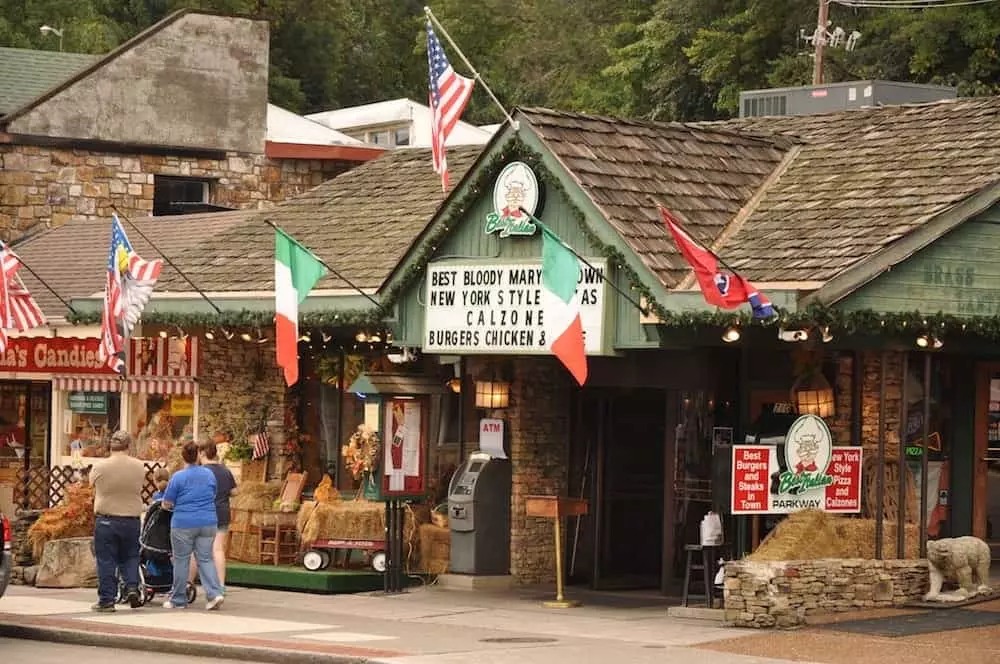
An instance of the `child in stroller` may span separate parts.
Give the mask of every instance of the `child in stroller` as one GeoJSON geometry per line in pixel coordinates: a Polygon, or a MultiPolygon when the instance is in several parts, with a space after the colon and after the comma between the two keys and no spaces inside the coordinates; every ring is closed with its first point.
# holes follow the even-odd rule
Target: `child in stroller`
{"type": "MultiPolygon", "coordinates": [[[[148,508],[143,520],[140,537],[139,593],[141,603],[146,604],[153,600],[156,594],[170,593],[173,582],[173,568],[171,556],[170,524],[171,512],[162,508],[161,502],[163,489],[167,482],[167,470],[158,468],[154,477],[158,490],[152,497],[153,501],[148,508]]],[[[188,583],[186,591],[188,604],[193,603],[197,597],[197,590],[193,583],[188,583]]],[[[120,579],[119,586],[119,603],[126,603],[126,593],[124,584],[120,579]]]]}

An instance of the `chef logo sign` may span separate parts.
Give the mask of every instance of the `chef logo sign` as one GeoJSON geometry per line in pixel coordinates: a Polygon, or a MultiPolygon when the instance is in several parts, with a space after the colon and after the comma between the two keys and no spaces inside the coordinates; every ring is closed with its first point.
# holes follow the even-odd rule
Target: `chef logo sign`
{"type": "Polygon", "coordinates": [[[833,447],[830,431],[822,419],[814,415],[802,415],[791,425],[783,445],[733,445],[732,480],[732,513],[737,514],[782,514],[809,508],[838,513],[856,513],[861,511],[861,485],[862,451],[860,447],[833,447]]]}
{"type": "Polygon", "coordinates": [[[503,169],[495,182],[493,196],[494,211],[488,214],[485,229],[486,234],[498,233],[499,237],[504,238],[512,235],[523,236],[530,236],[535,234],[537,228],[530,218],[535,215],[539,202],[539,184],[532,169],[522,162],[512,162],[503,169]]]}

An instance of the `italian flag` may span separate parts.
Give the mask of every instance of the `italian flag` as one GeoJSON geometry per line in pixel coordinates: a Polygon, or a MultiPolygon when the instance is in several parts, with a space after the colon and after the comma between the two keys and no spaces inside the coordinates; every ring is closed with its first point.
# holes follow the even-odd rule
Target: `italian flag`
{"type": "Polygon", "coordinates": [[[586,382],[588,372],[583,331],[576,291],[581,271],[581,263],[559,238],[546,227],[539,224],[543,234],[542,269],[542,278],[546,320],[545,325],[546,333],[551,339],[551,351],[565,366],[581,386],[586,382]]]}
{"type": "Polygon", "coordinates": [[[287,385],[295,384],[298,379],[298,308],[321,277],[327,273],[322,263],[308,250],[280,229],[276,229],[275,242],[275,306],[276,346],[277,364],[283,368],[287,385]]]}

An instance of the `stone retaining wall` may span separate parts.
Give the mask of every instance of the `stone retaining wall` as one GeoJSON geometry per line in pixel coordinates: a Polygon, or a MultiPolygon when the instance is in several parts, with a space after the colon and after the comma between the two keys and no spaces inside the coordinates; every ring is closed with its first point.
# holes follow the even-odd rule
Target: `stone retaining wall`
{"type": "Polygon", "coordinates": [[[929,590],[927,560],[827,560],[769,562],[735,561],[725,565],[725,621],[741,627],[792,627],[804,624],[806,616],[820,612],[895,607],[921,597],[929,590]]]}

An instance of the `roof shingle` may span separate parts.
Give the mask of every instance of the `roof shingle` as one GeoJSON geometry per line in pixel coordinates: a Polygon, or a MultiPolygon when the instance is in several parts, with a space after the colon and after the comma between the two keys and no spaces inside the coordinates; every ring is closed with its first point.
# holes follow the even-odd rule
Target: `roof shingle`
{"type": "MultiPolygon", "coordinates": [[[[443,203],[440,178],[432,169],[430,149],[405,148],[394,150],[338,176],[295,198],[249,216],[242,222],[172,259],[201,289],[216,291],[247,291],[273,288],[274,262],[274,231],[263,221],[268,220],[299,240],[319,257],[362,289],[378,289],[443,203]]],[[[463,177],[481,151],[481,146],[449,148],[447,156],[452,181],[456,182],[463,177]]],[[[177,274],[162,276],[159,285],[162,289],[184,291],[190,288],[177,274]]],[[[348,284],[329,274],[316,285],[320,289],[348,288],[348,284]]]]}
{"type": "Polygon", "coordinates": [[[519,109],[542,140],[571,173],[650,270],[668,287],[674,287],[689,269],[677,251],[657,212],[656,203],[662,203],[700,240],[709,245],[775,169],[793,143],[787,139],[747,135],[721,128],[674,123],[639,122],[531,108],[519,109]]]}
{"type": "Polygon", "coordinates": [[[0,47],[0,116],[7,114],[19,109],[98,60],[101,56],[83,54],[0,47]]]}

